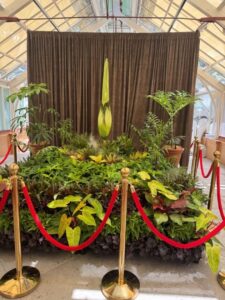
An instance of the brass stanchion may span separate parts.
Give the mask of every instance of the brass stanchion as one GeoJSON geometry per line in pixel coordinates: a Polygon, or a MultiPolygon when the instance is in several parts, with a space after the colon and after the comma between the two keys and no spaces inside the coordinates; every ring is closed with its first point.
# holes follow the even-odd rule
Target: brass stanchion
{"type": "Polygon", "coordinates": [[[199,163],[199,157],[200,143],[197,138],[196,143],[196,152],[195,157],[194,172],[194,178],[196,178],[197,174],[198,167],[199,163]]]}
{"type": "Polygon", "coordinates": [[[113,270],[104,275],[102,280],[101,287],[102,292],[106,299],[115,300],[128,300],[135,299],[138,293],[140,287],[140,283],[138,279],[135,275],[130,272],[125,270],[125,257],[126,235],[126,227],[127,205],[128,181],[129,169],[124,167],[121,171],[122,177],[122,189],[121,212],[121,222],[120,237],[119,260],[119,270],[113,270]]]}
{"type": "Polygon", "coordinates": [[[22,254],[21,250],[20,227],[19,206],[18,183],[18,178],[17,174],[19,168],[17,164],[13,163],[8,167],[11,175],[12,191],[13,214],[14,228],[15,252],[16,264],[16,268],[6,273],[0,280],[0,294],[4,297],[13,299],[14,298],[19,298],[24,296],[30,293],[36,288],[40,281],[40,275],[39,271],[35,268],[28,266],[22,267],[22,254]]]}
{"type": "Polygon", "coordinates": [[[209,196],[208,209],[211,210],[212,210],[212,206],[213,202],[215,188],[216,176],[216,170],[218,165],[219,167],[220,157],[220,151],[216,151],[215,150],[214,155],[213,167],[211,180],[210,187],[209,196]]]}
{"type": "Polygon", "coordinates": [[[194,176],[195,164],[196,160],[197,146],[198,137],[196,136],[194,137],[193,148],[194,146],[193,153],[192,161],[191,170],[191,175],[194,176]]]}
{"type": "Polygon", "coordinates": [[[17,134],[15,133],[13,133],[12,139],[13,151],[14,159],[14,163],[18,164],[17,163],[17,134]]]}

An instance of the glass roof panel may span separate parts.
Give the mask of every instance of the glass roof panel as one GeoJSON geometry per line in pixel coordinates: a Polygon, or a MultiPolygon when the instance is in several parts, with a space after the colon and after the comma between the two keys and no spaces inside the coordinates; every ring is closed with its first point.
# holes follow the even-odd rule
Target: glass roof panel
{"type": "Polygon", "coordinates": [[[23,8],[23,9],[16,13],[16,16],[19,18],[29,18],[40,12],[40,11],[36,5],[33,2],[29,4],[23,8]]]}
{"type": "Polygon", "coordinates": [[[20,63],[14,60],[15,61],[13,61],[4,68],[4,71],[7,73],[11,72],[11,71],[20,65],[20,63]]]}
{"type": "Polygon", "coordinates": [[[5,66],[9,64],[9,63],[13,61],[12,59],[6,56],[2,56],[0,59],[0,68],[3,69],[4,69],[5,66]]]}
{"type": "MultiPolygon", "coordinates": [[[[53,1],[51,0],[38,0],[39,4],[43,7],[45,8],[51,4],[52,4],[54,0],[53,1]]],[[[62,2],[67,2],[65,0],[62,2]]]]}
{"type": "Polygon", "coordinates": [[[210,45],[201,39],[200,42],[200,49],[204,50],[204,52],[205,52],[210,56],[216,61],[217,60],[221,60],[223,57],[223,55],[222,55],[217,51],[210,46],[208,46],[210,45]]]}
{"type": "Polygon", "coordinates": [[[217,8],[223,1],[224,0],[206,0],[206,1],[217,8]]]}
{"type": "Polygon", "coordinates": [[[16,58],[18,56],[25,52],[27,49],[27,44],[25,39],[23,42],[18,45],[18,46],[13,48],[12,50],[8,52],[9,55],[16,58]]]}
{"type": "Polygon", "coordinates": [[[0,41],[2,41],[12,34],[16,31],[20,29],[21,28],[17,23],[7,22],[8,23],[3,23],[0,27],[0,37],[1,37],[0,41]]]}
{"type": "Polygon", "coordinates": [[[11,50],[12,48],[16,47],[18,43],[23,41],[26,37],[26,34],[24,30],[22,29],[21,29],[14,34],[10,36],[4,42],[0,43],[0,46],[1,52],[7,52],[11,50]]]}
{"type": "Polygon", "coordinates": [[[1,0],[0,3],[3,8],[7,8],[12,4],[14,4],[12,3],[16,1],[14,0],[1,0]]]}
{"type": "Polygon", "coordinates": [[[67,0],[60,0],[56,1],[57,4],[60,9],[63,10],[72,4],[72,2],[73,2],[75,1],[67,0]]]}

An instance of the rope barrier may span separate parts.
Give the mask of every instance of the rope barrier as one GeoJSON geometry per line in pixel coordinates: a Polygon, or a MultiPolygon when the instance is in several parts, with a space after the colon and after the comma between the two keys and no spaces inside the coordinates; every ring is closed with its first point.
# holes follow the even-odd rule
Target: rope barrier
{"type": "Polygon", "coordinates": [[[203,164],[203,158],[202,151],[200,148],[199,153],[199,160],[201,173],[204,178],[208,178],[211,174],[213,169],[213,162],[211,165],[209,170],[207,174],[205,174],[203,164]]]}
{"type": "Polygon", "coordinates": [[[8,157],[11,151],[12,147],[12,145],[10,145],[6,154],[4,158],[0,161],[0,165],[3,164],[8,157]]]}
{"type": "Polygon", "coordinates": [[[114,190],[111,197],[107,210],[103,219],[99,226],[93,234],[85,241],[79,245],[77,246],[68,246],[61,243],[52,237],[46,230],[43,226],[38,216],[34,207],[27,188],[25,185],[22,189],[23,193],[25,197],[28,208],[38,228],[42,234],[45,238],[47,240],[55,246],[62,250],[69,251],[76,251],[81,250],[89,246],[96,239],[103,229],[111,213],[117,198],[118,194],[118,190],[116,187],[114,190]]]}
{"type": "Polygon", "coordinates": [[[216,178],[217,190],[217,194],[218,206],[220,214],[222,219],[225,220],[225,216],[223,211],[222,202],[220,187],[220,166],[217,166],[216,171],[216,178]]]}
{"type": "Polygon", "coordinates": [[[145,212],[140,202],[140,200],[135,190],[132,187],[132,196],[136,206],[142,218],[151,231],[159,238],[168,244],[177,248],[186,249],[188,249],[196,247],[201,245],[205,243],[210,239],[221,231],[225,226],[225,219],[210,232],[203,237],[197,240],[191,242],[185,243],[178,242],[168,237],[159,231],[148,217],[145,212]]]}
{"type": "Polygon", "coordinates": [[[190,145],[190,149],[191,149],[194,143],[193,141],[190,145]]]}
{"type": "Polygon", "coordinates": [[[22,152],[25,153],[29,148],[30,144],[28,143],[27,145],[23,145],[26,147],[24,149],[21,147],[19,141],[17,144],[18,149],[22,152]]]}
{"type": "Polygon", "coordinates": [[[8,197],[10,193],[10,190],[4,190],[2,199],[0,201],[0,215],[4,209],[5,206],[7,202],[8,197]]]}

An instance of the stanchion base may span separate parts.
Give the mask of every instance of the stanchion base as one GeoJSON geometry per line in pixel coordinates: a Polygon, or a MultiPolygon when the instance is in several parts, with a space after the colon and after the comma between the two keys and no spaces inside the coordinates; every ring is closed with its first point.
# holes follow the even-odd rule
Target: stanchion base
{"type": "Polygon", "coordinates": [[[224,271],[219,271],[219,272],[217,276],[217,280],[220,285],[224,290],[225,288],[225,271],[223,270],[224,271]]]}
{"type": "Polygon", "coordinates": [[[131,300],[136,298],[138,294],[140,287],[140,283],[138,279],[135,275],[130,272],[125,270],[124,275],[124,284],[120,285],[118,283],[118,270],[113,270],[104,275],[101,285],[101,290],[106,299],[111,300],[131,300]]]}
{"type": "Polygon", "coordinates": [[[6,298],[14,299],[15,298],[19,298],[24,296],[30,293],[36,288],[40,281],[40,272],[35,268],[27,266],[24,266],[22,270],[22,274],[24,274],[19,278],[17,278],[17,273],[16,269],[14,269],[6,273],[0,280],[0,295],[6,298]]]}

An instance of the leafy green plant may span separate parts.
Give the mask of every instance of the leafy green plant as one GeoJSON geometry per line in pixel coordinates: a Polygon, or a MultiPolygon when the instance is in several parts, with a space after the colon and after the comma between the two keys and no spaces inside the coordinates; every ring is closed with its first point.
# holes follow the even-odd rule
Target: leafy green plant
{"type": "Polygon", "coordinates": [[[66,120],[59,121],[58,124],[57,133],[58,131],[59,135],[62,145],[66,145],[71,144],[71,143],[73,139],[72,126],[72,120],[70,119],[64,119],[66,120]]]}
{"type": "Polygon", "coordinates": [[[184,91],[168,92],[161,91],[157,91],[154,95],[148,95],[147,97],[157,103],[167,112],[169,119],[165,126],[170,126],[170,138],[169,143],[172,147],[176,148],[176,145],[179,144],[182,137],[181,136],[177,137],[174,134],[174,128],[175,118],[178,112],[180,111],[188,105],[192,104],[198,99],[184,91]]]}
{"type": "MultiPolygon", "coordinates": [[[[44,121],[48,115],[55,119],[59,114],[52,108],[48,109],[43,112],[40,106],[34,106],[29,100],[29,106],[20,108],[15,111],[16,115],[11,121],[11,127],[14,131],[18,128],[22,133],[23,128],[27,128],[27,133],[32,143],[37,144],[46,144],[50,143],[53,137],[54,133],[54,127],[50,128],[44,121]]],[[[49,92],[45,83],[30,83],[28,86],[19,88],[19,91],[12,94],[7,97],[7,101],[14,103],[17,99],[22,100],[26,97],[28,97],[30,101],[32,96],[38,95],[42,93],[47,94],[49,92]]]]}
{"type": "MultiPolygon", "coordinates": [[[[67,208],[67,212],[69,216],[64,212],[61,216],[59,225],[58,230],[58,237],[62,238],[65,233],[67,238],[68,244],[71,246],[75,246],[79,244],[81,235],[81,230],[80,221],[84,223],[85,225],[90,226],[96,227],[97,225],[94,216],[103,221],[104,215],[103,208],[100,202],[96,199],[91,197],[93,195],[89,194],[83,198],[79,195],[69,195],[61,199],[57,199],[57,194],[54,200],[48,203],[48,207],[53,209],[60,208],[67,208]]],[[[111,224],[109,218],[106,224],[111,224]]]]}

